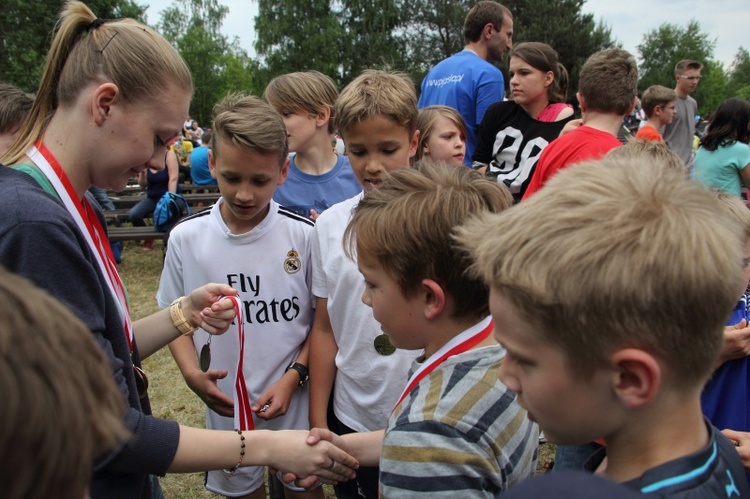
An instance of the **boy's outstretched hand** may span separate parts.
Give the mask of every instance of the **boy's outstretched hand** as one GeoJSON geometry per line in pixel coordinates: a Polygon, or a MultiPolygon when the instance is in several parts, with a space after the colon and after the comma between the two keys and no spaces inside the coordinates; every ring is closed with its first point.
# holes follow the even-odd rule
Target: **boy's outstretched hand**
{"type": "Polygon", "coordinates": [[[204,403],[212,410],[218,414],[225,417],[234,417],[234,402],[232,398],[220,390],[217,384],[217,380],[225,378],[228,374],[228,370],[210,369],[205,373],[199,369],[195,368],[184,374],[185,381],[190,389],[199,396],[204,403]]]}

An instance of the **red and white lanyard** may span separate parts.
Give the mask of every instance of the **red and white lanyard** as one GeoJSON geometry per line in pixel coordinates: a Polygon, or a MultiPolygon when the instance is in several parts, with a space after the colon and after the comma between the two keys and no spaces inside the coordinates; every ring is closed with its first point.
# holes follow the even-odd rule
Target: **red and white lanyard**
{"type": "Polygon", "coordinates": [[[227,298],[232,300],[236,315],[235,319],[238,331],[239,349],[239,355],[234,386],[235,387],[234,408],[234,416],[235,428],[242,430],[254,430],[254,425],[249,396],[244,375],[244,352],[245,340],[244,319],[242,311],[242,303],[238,296],[226,296],[219,298],[219,300],[227,298]]]}
{"type": "Polygon", "coordinates": [[[118,272],[106,233],[99,220],[94,209],[86,198],[80,199],[67,176],[56,159],[41,141],[37,141],[26,154],[51,183],[64,206],[73,218],[92,251],[107,285],[118,306],[129,348],[132,355],[134,339],[131,320],[125,290],[118,272]]]}
{"type": "Polygon", "coordinates": [[[404,390],[398,399],[391,413],[395,411],[405,398],[418,383],[433,371],[443,362],[450,357],[466,352],[486,339],[492,333],[494,325],[490,316],[453,338],[427,359],[422,364],[412,375],[404,390]]]}

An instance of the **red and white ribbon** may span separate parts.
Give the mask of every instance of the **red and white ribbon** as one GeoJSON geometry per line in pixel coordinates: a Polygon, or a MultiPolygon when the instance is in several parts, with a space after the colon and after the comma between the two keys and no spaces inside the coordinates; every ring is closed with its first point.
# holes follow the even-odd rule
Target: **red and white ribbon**
{"type": "Polygon", "coordinates": [[[242,309],[242,303],[239,297],[235,296],[222,296],[219,300],[226,298],[232,300],[236,315],[235,319],[238,331],[239,351],[234,387],[235,387],[234,406],[234,416],[235,428],[241,430],[254,430],[254,424],[250,400],[244,375],[244,350],[245,342],[244,319],[242,309]]]}
{"type": "Polygon", "coordinates": [[[443,362],[450,357],[466,352],[486,339],[492,332],[494,326],[491,317],[488,316],[480,322],[467,330],[454,337],[423,362],[421,366],[412,374],[406,386],[395,405],[391,413],[395,411],[405,398],[418,383],[432,372],[443,362]]]}
{"type": "Polygon", "coordinates": [[[41,141],[37,141],[26,154],[51,183],[60,199],[73,218],[92,251],[109,289],[117,304],[122,319],[125,334],[132,354],[134,339],[130,314],[124,286],[120,278],[106,233],[98,218],[94,209],[86,198],[79,199],[78,195],[64,171],[56,159],[41,141]]]}

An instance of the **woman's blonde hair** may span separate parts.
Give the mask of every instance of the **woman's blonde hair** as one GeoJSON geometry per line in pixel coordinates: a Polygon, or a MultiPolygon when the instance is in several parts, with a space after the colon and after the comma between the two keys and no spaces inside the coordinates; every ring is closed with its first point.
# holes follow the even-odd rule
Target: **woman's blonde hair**
{"type": "Polygon", "coordinates": [[[458,111],[448,106],[440,105],[432,105],[419,110],[416,123],[416,127],[420,132],[418,143],[417,151],[413,160],[415,162],[422,159],[424,155],[424,147],[432,133],[434,125],[441,116],[455,124],[459,131],[462,139],[465,141],[468,133],[464,119],[458,111]]]}
{"type": "Polygon", "coordinates": [[[23,125],[18,138],[2,159],[3,163],[10,164],[17,162],[43,132],[58,107],[72,104],[84,88],[92,82],[111,82],[117,85],[123,102],[157,101],[171,83],[191,94],[193,87],[190,71],[178,52],[159,34],[147,26],[132,19],[101,21],[83,2],[67,1],[62,10],[56,26],[56,30],[46,61],[42,77],[30,115],[23,125]]]}

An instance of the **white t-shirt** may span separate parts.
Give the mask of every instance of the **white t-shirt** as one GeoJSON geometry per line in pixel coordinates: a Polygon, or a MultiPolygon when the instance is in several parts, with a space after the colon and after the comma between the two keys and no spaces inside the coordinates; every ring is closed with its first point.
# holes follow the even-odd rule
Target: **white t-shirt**
{"type": "Polygon", "coordinates": [[[317,219],[312,238],[313,276],[313,292],[316,297],[327,298],[328,311],[338,350],[335,360],[337,369],[333,400],[334,412],[342,423],[358,432],[385,429],[391,411],[408,380],[408,371],[414,358],[418,356],[420,352],[400,350],[389,356],[377,354],[373,344],[374,339],[382,333],[381,325],[373,318],[371,309],[362,303],[361,298],[364,288],[364,280],[355,263],[346,257],[343,250],[342,238],[352,213],[361,198],[361,194],[330,207],[317,219]]]}
{"type": "MultiPolygon", "coordinates": [[[[255,402],[265,389],[280,378],[289,364],[295,360],[308,334],[314,303],[311,291],[311,255],[310,238],[314,224],[308,219],[283,208],[271,200],[269,214],[250,232],[240,235],[233,235],[220,215],[221,198],[211,209],[185,219],[172,230],[157,297],[159,307],[166,308],[175,299],[209,282],[225,282],[237,290],[244,305],[245,319],[245,350],[244,371],[251,404],[255,402]]],[[[232,326],[225,334],[213,337],[211,343],[211,369],[228,369],[229,375],[218,381],[218,388],[233,398],[238,349],[237,329],[232,326]]],[[[309,399],[308,388],[295,390],[287,414],[269,421],[254,417],[256,429],[308,429],[309,399]]],[[[227,495],[252,492],[257,486],[257,470],[262,481],[262,468],[242,468],[230,479],[225,478],[222,471],[210,472],[207,484],[208,490],[227,495]]],[[[233,418],[223,417],[207,409],[207,428],[230,430],[234,428],[233,418]]],[[[192,337],[198,353],[205,344],[209,335],[199,328],[192,337]]]]}

